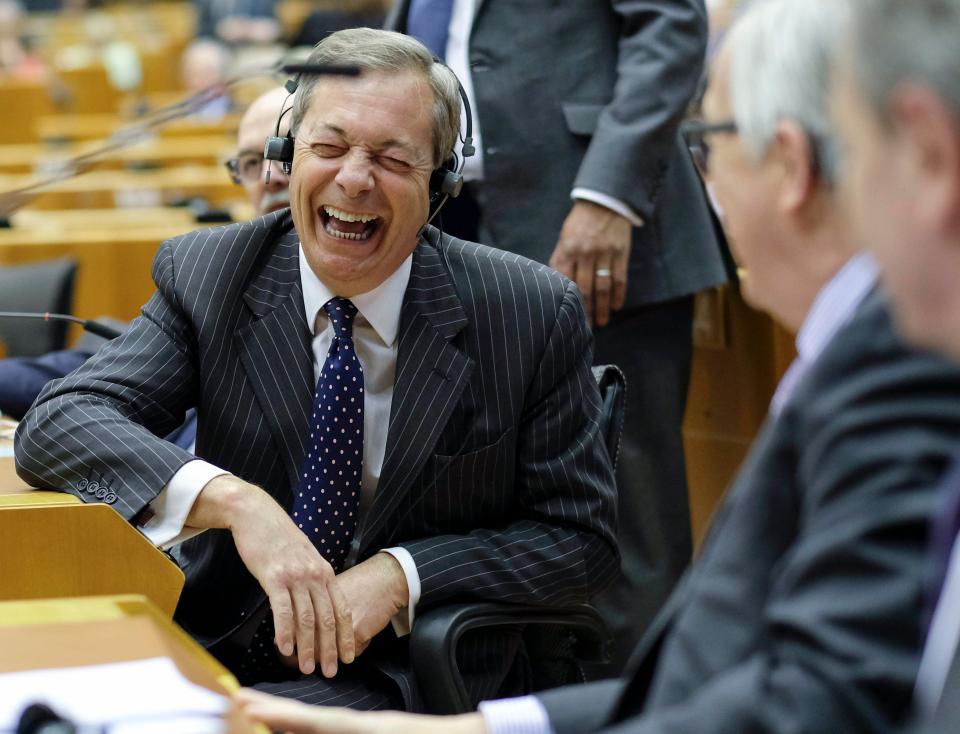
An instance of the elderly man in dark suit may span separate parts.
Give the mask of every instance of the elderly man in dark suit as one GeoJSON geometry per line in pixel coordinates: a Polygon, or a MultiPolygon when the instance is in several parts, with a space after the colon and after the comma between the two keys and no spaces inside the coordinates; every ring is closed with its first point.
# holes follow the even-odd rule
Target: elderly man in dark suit
{"type": "Polygon", "coordinates": [[[692,351],[692,294],[725,281],[720,250],[700,181],[676,128],[697,88],[706,47],[707,25],[703,0],[615,0],[557,2],[553,0],[397,0],[386,26],[421,38],[460,75],[473,104],[477,155],[465,161],[465,194],[441,215],[442,228],[457,236],[475,239],[553,266],[578,283],[595,326],[597,363],[616,363],[627,379],[627,407],[617,474],[622,575],[597,602],[615,632],[618,644],[608,674],[620,673],[628,654],[690,561],[691,537],[681,426],[685,410],[692,351]]]}
{"type": "MultiPolygon", "coordinates": [[[[599,396],[591,370],[591,335],[575,285],[555,272],[507,253],[452,239],[427,226],[432,175],[449,155],[458,130],[460,101],[456,78],[414,39],[380,30],[356,29],[331,35],[316,47],[311,62],[360,66],[360,78],[307,78],[300,81],[292,111],[291,207],[245,224],[197,232],[164,243],[153,265],[158,289],[130,330],[67,379],[49,385],[19,428],[15,446],[18,470],[30,482],[110,503],[161,546],[191,537],[174,550],[188,578],[176,619],[250,683],[303,700],[373,708],[418,706],[407,662],[402,633],[419,608],[458,598],[556,603],[587,600],[613,578],[616,568],[614,478],[598,427],[599,396]],[[197,459],[160,439],[193,405],[198,408],[197,459]]],[[[492,694],[520,659],[515,636],[491,636],[467,645],[465,663],[477,669],[475,696],[492,694]]]]}
{"type": "MultiPolygon", "coordinates": [[[[843,182],[861,240],[878,258],[892,297],[898,327],[911,342],[960,360],[960,151],[960,89],[956,81],[960,55],[960,0],[913,0],[909,3],[869,0],[858,4],[852,30],[833,82],[833,106],[837,126],[848,150],[848,174],[843,182]]],[[[960,617],[960,558],[957,541],[960,530],[960,453],[943,481],[940,500],[933,519],[924,628],[927,636],[916,687],[918,725],[932,734],[960,729],[960,617]]]]}
{"type": "Polygon", "coordinates": [[[718,58],[704,106],[706,120],[688,131],[709,139],[708,176],[723,210],[734,253],[748,272],[745,296],[797,332],[798,356],[778,389],[769,419],[716,516],[701,553],[636,652],[628,677],[481,705],[481,713],[450,720],[402,717],[370,718],[354,712],[324,711],[245,694],[249,712],[284,731],[364,734],[379,730],[395,733],[476,732],[665,734],[894,732],[902,722],[910,699],[922,645],[916,623],[922,595],[927,519],[936,497],[936,484],[960,436],[960,370],[929,355],[910,351],[895,337],[873,259],[858,251],[834,186],[842,162],[827,120],[827,87],[832,54],[847,20],[847,2],[840,0],[774,0],[756,5],[732,31],[718,58]]]}

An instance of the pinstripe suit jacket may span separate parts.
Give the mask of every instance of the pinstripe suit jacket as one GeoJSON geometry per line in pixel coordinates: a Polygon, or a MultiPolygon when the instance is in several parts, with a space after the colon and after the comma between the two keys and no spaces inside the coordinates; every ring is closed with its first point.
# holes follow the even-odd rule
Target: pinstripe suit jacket
{"type": "MultiPolygon", "coordinates": [[[[444,237],[430,227],[414,252],[412,271],[401,314],[396,376],[386,453],[376,498],[358,526],[361,560],[386,546],[401,545],[411,552],[422,580],[421,606],[470,597],[521,602],[572,602],[586,599],[608,584],[616,572],[614,480],[598,427],[599,397],[591,371],[591,337],[575,286],[554,271],[511,254],[444,237]]],[[[267,490],[288,509],[304,445],[314,388],[310,331],[305,320],[298,265],[298,238],[287,209],[250,222],[191,233],[162,244],[152,270],[158,288],[128,333],[108,344],[79,371],[48,386],[20,425],[15,446],[18,471],[30,484],[57,488],[88,501],[109,501],[124,517],[134,520],[192,455],[158,438],[174,429],[191,406],[199,408],[197,455],[267,490]]],[[[264,601],[261,589],[242,564],[228,532],[214,530],[181,545],[178,554],[188,580],[176,617],[194,636],[209,644],[231,633],[264,601]]]]}

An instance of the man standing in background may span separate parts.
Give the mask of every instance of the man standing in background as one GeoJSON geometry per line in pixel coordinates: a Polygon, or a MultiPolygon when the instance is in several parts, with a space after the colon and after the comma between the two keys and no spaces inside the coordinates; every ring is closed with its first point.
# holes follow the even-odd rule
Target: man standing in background
{"type": "Polygon", "coordinates": [[[440,225],[453,236],[479,241],[547,263],[577,281],[596,332],[595,363],[616,363],[626,374],[628,401],[618,469],[621,577],[597,602],[617,636],[615,659],[605,674],[615,675],[690,559],[691,535],[681,429],[691,364],[693,293],[724,281],[720,250],[700,181],[675,130],[700,79],[707,34],[706,15],[702,0],[661,0],[560,3],[543,0],[514,3],[498,0],[399,0],[387,20],[387,27],[417,36],[457,73],[473,106],[476,155],[466,160],[464,193],[445,207],[440,225]]]}

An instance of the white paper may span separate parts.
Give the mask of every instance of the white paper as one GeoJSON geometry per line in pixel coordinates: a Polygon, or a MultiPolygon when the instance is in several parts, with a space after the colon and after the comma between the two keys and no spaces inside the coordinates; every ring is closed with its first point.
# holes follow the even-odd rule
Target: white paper
{"type": "Polygon", "coordinates": [[[229,708],[228,699],[187,681],[169,658],[153,658],[129,662],[90,666],[26,671],[0,674],[0,730],[14,731],[23,710],[32,703],[44,703],[65,718],[83,726],[111,724],[110,734],[212,734],[226,731],[221,715],[229,708]]]}

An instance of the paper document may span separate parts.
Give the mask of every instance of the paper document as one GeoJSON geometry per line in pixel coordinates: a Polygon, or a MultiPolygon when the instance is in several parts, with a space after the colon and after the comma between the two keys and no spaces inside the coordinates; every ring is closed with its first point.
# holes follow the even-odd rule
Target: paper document
{"type": "Polygon", "coordinates": [[[228,699],[187,681],[169,658],[153,658],[139,661],[80,667],[37,670],[0,674],[0,731],[14,731],[24,709],[32,703],[43,703],[65,718],[81,726],[106,726],[110,734],[211,734],[227,731],[222,716],[229,707],[228,699]]]}

